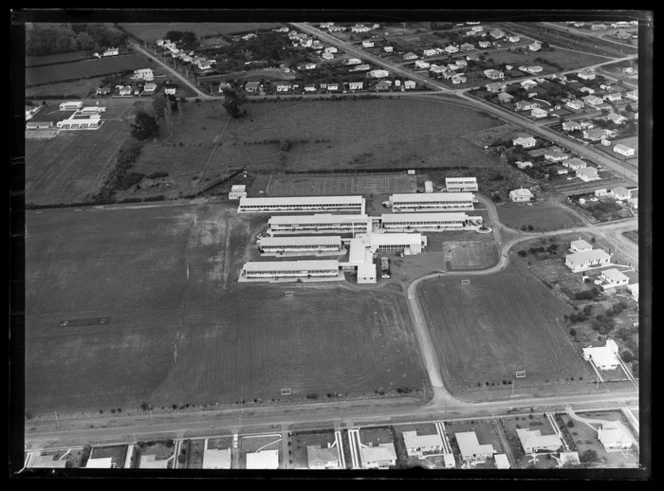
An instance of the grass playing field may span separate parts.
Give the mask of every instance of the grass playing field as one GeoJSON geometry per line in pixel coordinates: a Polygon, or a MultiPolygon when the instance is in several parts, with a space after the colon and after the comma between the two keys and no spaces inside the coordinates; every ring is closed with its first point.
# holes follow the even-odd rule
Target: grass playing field
{"type": "Polygon", "coordinates": [[[413,193],[417,188],[416,177],[403,174],[382,174],[372,175],[324,176],[320,177],[271,175],[265,192],[265,196],[292,196],[325,195],[370,194],[413,193]]]}
{"type": "Polygon", "coordinates": [[[569,211],[561,206],[554,206],[541,203],[534,203],[530,206],[523,203],[507,203],[496,207],[501,222],[511,228],[519,229],[523,226],[532,225],[535,231],[541,231],[562,230],[566,228],[572,228],[583,224],[580,220],[569,211]]]}
{"type": "Polygon", "coordinates": [[[264,227],[266,217],[239,217],[225,205],[169,205],[145,208],[32,211],[26,215],[26,406],[35,416],[50,412],[107,411],[111,408],[136,409],[144,400],[156,408],[178,404],[233,403],[242,399],[282,399],[280,388],[291,388],[290,400],[315,393],[324,398],[327,393],[372,394],[376,389],[421,388],[425,380],[404,297],[387,291],[357,291],[331,284],[318,286],[291,284],[281,287],[264,284],[239,285],[236,281],[242,263],[252,254],[255,234],[264,227]],[[105,324],[59,326],[62,320],[109,318],[105,324]],[[295,291],[293,296],[285,297],[285,290],[295,291]]]}
{"type": "Polygon", "coordinates": [[[562,379],[587,375],[581,354],[575,352],[565,333],[556,323],[555,319],[571,311],[571,307],[552,293],[543,283],[519,264],[511,264],[505,271],[487,276],[469,276],[470,284],[461,285],[463,277],[431,279],[423,283],[420,290],[421,303],[439,356],[446,384],[451,391],[459,393],[487,382],[500,384],[504,380],[513,380],[516,370],[526,370],[528,382],[562,379]]]}

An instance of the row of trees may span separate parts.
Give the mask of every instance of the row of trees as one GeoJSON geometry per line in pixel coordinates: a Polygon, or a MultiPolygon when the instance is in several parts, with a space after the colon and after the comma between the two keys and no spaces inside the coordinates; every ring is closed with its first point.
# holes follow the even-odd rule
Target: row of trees
{"type": "Polygon", "coordinates": [[[26,24],[26,56],[37,56],[76,51],[80,50],[99,51],[112,46],[120,46],[126,39],[126,34],[113,26],[104,24],[26,24]]]}

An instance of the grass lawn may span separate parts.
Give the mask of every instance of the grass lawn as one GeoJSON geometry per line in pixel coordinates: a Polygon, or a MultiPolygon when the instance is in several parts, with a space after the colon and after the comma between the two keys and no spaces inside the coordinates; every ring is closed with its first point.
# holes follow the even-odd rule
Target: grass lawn
{"type": "Polygon", "coordinates": [[[493,63],[498,65],[503,63],[510,64],[517,66],[526,65],[539,65],[543,67],[545,73],[554,73],[560,70],[545,63],[534,60],[540,58],[562,66],[563,70],[571,70],[607,61],[607,58],[603,57],[560,48],[557,48],[553,51],[546,51],[534,52],[530,51],[523,53],[513,53],[506,50],[502,51],[494,51],[489,54],[489,58],[493,58],[493,63]]]}
{"type": "Polygon", "coordinates": [[[163,39],[168,31],[193,31],[198,37],[209,36],[217,34],[228,34],[241,33],[255,31],[261,29],[274,29],[284,26],[280,23],[227,23],[213,22],[179,23],[176,22],[172,23],[123,23],[117,24],[123,29],[133,35],[147,42],[152,43],[159,39],[163,39]]]}
{"type": "Polygon", "coordinates": [[[232,169],[244,167],[250,171],[270,172],[291,171],[329,171],[331,164],[336,169],[397,168],[431,166],[467,166],[478,167],[495,165],[497,159],[472,143],[472,134],[500,124],[498,120],[473,111],[449,105],[419,101],[394,99],[359,101],[301,101],[250,103],[244,105],[249,117],[229,122],[220,145],[212,152],[218,136],[228,122],[228,117],[220,102],[183,104],[182,123],[176,120],[171,138],[164,122],[157,143],[148,142],[135,166],[135,171],[147,174],[159,170],[182,176],[177,185],[182,189],[190,189],[191,177],[202,170],[210,159],[204,178],[225,175],[232,169]],[[281,151],[279,141],[287,139],[293,143],[288,151],[281,151]]]}
{"type": "Polygon", "coordinates": [[[31,87],[26,87],[25,92],[26,99],[32,99],[36,102],[41,102],[40,99],[44,97],[60,96],[66,98],[77,99],[86,98],[92,92],[93,96],[96,87],[100,85],[103,77],[89,78],[66,82],[55,83],[31,87]]]}
{"type": "Polygon", "coordinates": [[[55,210],[29,212],[26,217],[26,408],[34,414],[106,410],[110,408],[136,409],[145,400],[156,410],[176,404],[204,404],[280,400],[280,388],[291,387],[291,399],[305,398],[307,394],[371,395],[381,386],[390,394],[399,387],[421,390],[425,380],[405,299],[396,292],[369,290],[361,294],[338,285],[277,286],[236,283],[242,264],[255,256],[254,235],[265,227],[266,216],[238,217],[231,208],[221,205],[169,205],[151,208],[55,210]],[[62,319],[110,317],[106,325],[59,327],[62,319]],[[285,297],[284,289],[295,290],[295,296],[285,297]]]}
{"type": "Polygon", "coordinates": [[[554,320],[571,311],[571,307],[555,295],[537,278],[519,264],[513,263],[504,271],[488,276],[468,277],[470,284],[461,286],[461,278],[436,278],[422,283],[420,293],[421,302],[441,363],[444,376],[450,390],[457,393],[472,388],[485,385],[485,382],[500,384],[504,380],[512,380],[516,370],[527,370],[528,382],[537,382],[587,374],[583,359],[573,348],[566,335],[554,320]]]}
{"type": "Polygon", "coordinates": [[[562,206],[553,206],[547,203],[538,202],[534,202],[531,207],[524,203],[507,203],[497,206],[498,214],[501,222],[507,226],[512,228],[519,229],[524,225],[532,225],[535,231],[549,231],[575,227],[583,224],[580,220],[562,206]]]}
{"type": "Polygon", "coordinates": [[[624,232],[623,235],[632,241],[637,244],[639,243],[639,234],[638,230],[634,230],[632,231],[624,232]]]}
{"type": "MultiPolygon", "coordinates": [[[[292,458],[294,468],[299,469],[308,468],[308,455],[307,446],[315,446],[325,448],[332,445],[335,441],[335,434],[331,431],[325,432],[318,432],[296,433],[293,437],[293,442],[292,449],[293,453],[292,458]]],[[[339,466],[341,466],[341,462],[339,462],[339,466]]]]}

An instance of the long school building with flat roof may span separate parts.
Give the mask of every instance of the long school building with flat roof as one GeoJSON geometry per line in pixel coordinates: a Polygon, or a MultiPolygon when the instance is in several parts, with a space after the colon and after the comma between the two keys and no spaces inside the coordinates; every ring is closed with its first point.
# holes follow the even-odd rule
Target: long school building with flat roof
{"type": "Polygon", "coordinates": [[[354,213],[365,214],[365,199],[361,196],[299,196],[297,197],[262,197],[252,198],[246,197],[240,198],[240,201],[237,212],[242,213],[295,212],[335,212],[354,213]]]}
{"type": "Polygon", "coordinates": [[[484,219],[480,216],[470,216],[465,213],[401,213],[399,214],[383,214],[381,217],[381,227],[387,231],[394,230],[426,230],[430,231],[443,230],[458,230],[481,226],[484,219]]]}
{"type": "Polygon", "coordinates": [[[395,194],[391,195],[389,199],[393,212],[410,211],[414,212],[421,211],[448,210],[474,210],[474,198],[473,194],[468,192],[460,193],[444,192],[446,193],[423,193],[395,194]]]}
{"type": "Polygon", "coordinates": [[[304,261],[251,262],[245,263],[240,274],[240,281],[256,280],[261,281],[266,281],[296,279],[305,279],[342,280],[345,278],[341,272],[338,260],[306,260],[304,261]]]}
{"type": "Polygon", "coordinates": [[[332,254],[339,255],[345,253],[340,236],[309,236],[305,237],[271,237],[259,239],[257,245],[261,254],[266,255],[297,254],[300,255],[332,254]]]}
{"type": "Polygon", "coordinates": [[[273,234],[320,233],[354,233],[352,232],[364,233],[370,230],[371,219],[367,216],[362,214],[352,215],[315,214],[313,215],[279,216],[272,216],[268,221],[268,225],[269,231],[273,234]]]}
{"type": "Polygon", "coordinates": [[[446,188],[446,192],[465,192],[478,191],[478,186],[476,177],[451,177],[445,178],[446,188]]]}

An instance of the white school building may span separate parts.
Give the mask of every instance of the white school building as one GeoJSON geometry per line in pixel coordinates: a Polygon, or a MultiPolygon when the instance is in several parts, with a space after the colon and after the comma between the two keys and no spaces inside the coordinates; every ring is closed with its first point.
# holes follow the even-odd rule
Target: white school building
{"type": "Polygon", "coordinates": [[[365,214],[347,215],[318,214],[311,215],[279,216],[272,216],[268,221],[268,232],[274,234],[315,233],[365,233],[371,230],[371,219],[365,214]]]}
{"type": "Polygon", "coordinates": [[[77,111],[68,118],[57,122],[56,127],[63,130],[97,130],[102,124],[100,115],[96,113],[81,114],[77,111]]]}
{"type": "Polygon", "coordinates": [[[445,193],[424,193],[394,194],[390,196],[389,201],[394,212],[409,211],[459,210],[474,210],[474,195],[469,192],[461,192],[459,193],[447,192],[445,193]]]}
{"type": "Polygon", "coordinates": [[[263,197],[251,198],[247,197],[241,198],[238,209],[238,213],[292,212],[312,211],[327,212],[332,211],[350,213],[354,212],[361,214],[365,214],[365,199],[361,196],[299,196],[297,197],[263,197]]]}
{"type": "Polygon", "coordinates": [[[340,266],[338,260],[311,260],[307,261],[288,261],[266,262],[246,262],[241,270],[240,281],[252,280],[271,281],[279,279],[288,279],[309,278],[344,279],[343,274],[340,275],[340,266]]]}
{"type": "Polygon", "coordinates": [[[68,101],[61,103],[59,106],[59,110],[62,111],[75,111],[80,109],[84,106],[82,101],[68,101]]]}
{"type": "Polygon", "coordinates": [[[269,237],[259,239],[257,244],[258,248],[262,255],[270,255],[295,254],[302,255],[335,254],[337,255],[345,253],[340,236],[320,236],[294,237],[282,236],[280,237],[269,237]]]}
{"type": "Polygon", "coordinates": [[[246,185],[242,184],[237,184],[239,185],[232,185],[231,190],[229,193],[228,199],[231,200],[239,200],[239,199],[247,197],[246,185]]]}
{"type": "Polygon", "coordinates": [[[573,253],[565,256],[565,265],[575,272],[583,271],[592,267],[606,265],[610,264],[611,259],[611,255],[604,251],[599,249],[593,249],[585,251],[573,253]]]}
{"type": "Polygon", "coordinates": [[[470,216],[465,213],[411,213],[389,214],[383,214],[380,219],[381,227],[387,231],[396,230],[412,231],[421,230],[429,231],[460,230],[469,227],[477,227],[482,225],[483,220],[481,216],[470,216]]]}
{"type": "Polygon", "coordinates": [[[445,178],[446,187],[446,191],[451,192],[469,192],[478,191],[478,186],[476,177],[451,177],[449,178],[445,178]]]}

